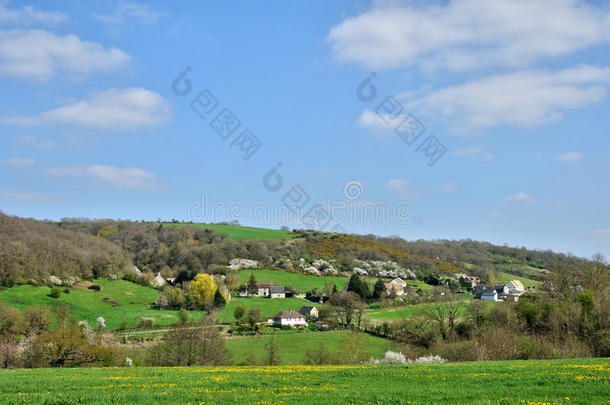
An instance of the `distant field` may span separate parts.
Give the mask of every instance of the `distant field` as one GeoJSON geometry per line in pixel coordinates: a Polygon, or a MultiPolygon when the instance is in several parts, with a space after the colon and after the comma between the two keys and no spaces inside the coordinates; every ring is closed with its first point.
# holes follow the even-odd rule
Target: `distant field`
{"type": "Polygon", "coordinates": [[[0,370],[0,403],[36,403],[59,404],[84,403],[102,404],[113,403],[129,403],[148,404],[163,403],[222,404],[227,403],[250,404],[285,404],[292,403],[315,404],[493,404],[507,405],[536,404],[606,404],[608,400],[608,383],[610,379],[610,359],[572,359],[562,360],[487,362],[456,363],[433,365],[385,366],[307,366],[245,367],[87,368],[64,369],[0,370]]]}
{"type": "MultiPolygon", "coordinates": [[[[329,332],[315,332],[279,335],[274,336],[274,341],[278,349],[278,354],[282,365],[291,364],[303,364],[306,353],[310,349],[314,350],[318,348],[321,342],[331,353],[335,354],[339,352],[342,340],[348,332],[342,331],[331,331],[329,332]]],[[[263,364],[265,350],[265,346],[271,338],[271,336],[260,336],[258,337],[240,337],[227,340],[227,346],[233,357],[233,363],[237,364],[245,360],[251,353],[258,364],[263,364]]],[[[370,355],[378,358],[382,357],[386,351],[391,349],[398,350],[398,345],[386,339],[364,334],[368,342],[367,347],[370,352],[370,355]]]]}
{"type": "MultiPolygon", "coordinates": [[[[67,302],[71,307],[73,316],[79,320],[86,320],[94,327],[97,317],[102,316],[105,320],[108,329],[118,329],[123,321],[127,321],[128,327],[135,327],[140,317],[155,317],[155,325],[165,325],[174,323],[178,320],[177,311],[164,311],[151,309],[149,304],[157,299],[159,291],[122,280],[94,280],[94,283],[101,286],[102,290],[98,292],[86,289],[74,289],[68,294],[62,292],[60,298],[56,299],[46,296],[50,292],[50,287],[23,285],[17,286],[0,291],[0,301],[8,305],[22,310],[32,305],[42,305],[51,307],[59,302],[67,302]],[[103,301],[104,297],[121,305],[115,306],[103,301]]],[[[191,312],[193,319],[200,319],[203,313],[196,311],[191,312]]]]}
{"type": "MultiPolygon", "coordinates": [[[[407,318],[423,314],[434,308],[434,303],[425,303],[421,304],[411,305],[370,311],[366,313],[366,318],[381,321],[395,321],[403,318],[407,318]]],[[[466,306],[469,301],[465,301],[459,312],[458,316],[465,316],[467,313],[466,306]]]]}
{"type": "Polygon", "coordinates": [[[274,315],[283,310],[294,310],[298,311],[302,306],[315,306],[317,305],[302,299],[294,298],[276,299],[253,297],[251,298],[233,298],[230,303],[217,314],[215,318],[223,322],[234,322],[235,320],[233,314],[236,307],[240,305],[247,309],[254,307],[260,308],[262,317],[266,320],[273,317],[274,315]]]}
{"type": "Polygon", "coordinates": [[[258,283],[273,283],[277,285],[287,286],[294,288],[296,292],[304,293],[315,288],[322,289],[328,281],[334,283],[339,291],[343,289],[347,284],[349,279],[345,277],[322,276],[318,276],[295,272],[289,272],[281,270],[242,270],[237,274],[241,283],[246,283],[253,273],[258,283]]]}
{"type": "Polygon", "coordinates": [[[533,280],[528,278],[522,277],[507,273],[499,272],[496,276],[498,282],[502,283],[506,283],[512,280],[520,280],[525,287],[539,287],[543,284],[539,281],[533,280]]]}
{"type": "Polygon", "coordinates": [[[221,232],[226,233],[228,237],[236,241],[247,240],[264,240],[291,239],[299,236],[289,231],[278,230],[263,228],[259,228],[239,226],[214,224],[203,224],[195,223],[191,224],[187,223],[164,223],[164,225],[180,227],[196,227],[215,230],[221,232]]]}

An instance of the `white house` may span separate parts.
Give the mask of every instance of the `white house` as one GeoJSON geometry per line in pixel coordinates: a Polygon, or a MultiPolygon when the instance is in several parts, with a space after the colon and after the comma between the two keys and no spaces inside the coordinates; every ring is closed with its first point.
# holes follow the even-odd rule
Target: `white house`
{"type": "Polygon", "coordinates": [[[280,312],[273,317],[273,326],[280,327],[287,325],[293,327],[307,327],[308,325],[305,317],[306,316],[299,312],[285,310],[280,312]]]}
{"type": "Polygon", "coordinates": [[[278,298],[286,298],[285,289],[283,286],[276,286],[274,285],[269,288],[269,296],[271,299],[278,298]]]}
{"type": "Polygon", "coordinates": [[[390,283],[384,283],[386,289],[386,293],[391,294],[393,291],[396,296],[402,296],[405,292],[405,288],[407,287],[407,283],[403,280],[402,279],[397,277],[393,279],[390,283]]]}
{"type": "Polygon", "coordinates": [[[260,297],[268,297],[270,293],[270,288],[274,286],[273,284],[269,283],[260,283],[258,284],[257,285],[257,293],[256,295],[260,297]]]}

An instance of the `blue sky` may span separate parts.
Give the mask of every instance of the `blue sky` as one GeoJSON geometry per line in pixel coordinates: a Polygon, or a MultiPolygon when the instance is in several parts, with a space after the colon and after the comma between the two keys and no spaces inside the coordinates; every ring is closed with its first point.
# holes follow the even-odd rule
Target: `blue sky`
{"type": "Polygon", "coordinates": [[[338,224],[347,232],[399,235],[407,239],[466,238],[588,256],[598,251],[610,256],[609,66],[610,6],[604,2],[568,0],[507,1],[459,0],[437,2],[397,1],[269,2],[263,8],[251,2],[149,2],[0,2],[0,209],[7,214],[39,218],[76,217],[212,221],[237,220],[243,224],[271,227],[312,225],[330,231],[338,224]],[[241,124],[226,140],[213,130],[210,123],[227,107],[241,124]],[[297,214],[288,218],[280,203],[296,184],[310,197],[297,214]],[[426,130],[409,145],[394,129],[415,117],[426,130]],[[219,102],[209,114],[197,115],[190,104],[205,89],[219,102]],[[187,67],[192,90],[182,97],[172,90],[172,82],[187,67]],[[358,96],[357,88],[373,71],[376,95],[371,101],[358,96]],[[262,144],[258,149],[239,150],[245,128],[262,144]],[[281,161],[277,174],[284,181],[277,191],[262,179],[281,161]],[[431,157],[423,154],[432,134],[439,143],[431,157]],[[300,215],[308,211],[319,215],[313,223],[300,215]],[[332,222],[322,220],[319,213],[332,212],[332,222]],[[372,205],[385,213],[379,216],[370,215],[372,205]]]}

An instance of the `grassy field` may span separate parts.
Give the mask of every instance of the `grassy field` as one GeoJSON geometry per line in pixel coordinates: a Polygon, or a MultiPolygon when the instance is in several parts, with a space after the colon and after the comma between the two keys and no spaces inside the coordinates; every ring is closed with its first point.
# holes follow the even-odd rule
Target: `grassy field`
{"type": "MultiPolygon", "coordinates": [[[[422,304],[410,305],[398,307],[381,309],[370,311],[366,313],[366,318],[378,321],[395,321],[403,318],[407,318],[423,314],[433,308],[435,304],[431,303],[424,303],[422,304]]],[[[465,301],[459,312],[458,316],[464,316],[467,312],[466,306],[469,302],[465,301]]]]}
{"type": "MultiPolygon", "coordinates": [[[[155,317],[155,325],[165,325],[174,323],[178,320],[177,311],[164,311],[152,309],[149,304],[157,299],[159,291],[122,280],[94,280],[94,283],[101,286],[102,290],[98,292],[86,289],[71,289],[70,294],[62,293],[58,299],[47,297],[51,288],[26,285],[17,286],[0,291],[0,301],[10,306],[23,310],[29,306],[34,305],[53,306],[60,302],[68,303],[72,309],[72,315],[79,320],[87,320],[92,326],[96,325],[96,320],[100,315],[105,319],[107,328],[116,330],[125,319],[128,327],[135,327],[140,317],[155,317]],[[119,304],[118,306],[103,301],[104,297],[119,304]]],[[[190,313],[194,319],[200,319],[202,314],[194,311],[190,313]]]]}
{"type": "Polygon", "coordinates": [[[271,283],[293,288],[296,292],[300,292],[304,293],[315,288],[323,289],[327,282],[334,283],[339,291],[343,289],[347,284],[349,279],[345,277],[323,276],[319,276],[302,273],[279,270],[259,270],[242,270],[237,274],[241,283],[246,283],[253,273],[258,283],[271,283]]]}
{"type": "Polygon", "coordinates": [[[236,320],[233,316],[234,311],[237,306],[243,306],[246,310],[253,307],[257,307],[261,309],[261,314],[264,320],[274,317],[274,315],[283,310],[294,310],[298,311],[302,306],[316,306],[316,305],[305,300],[296,298],[273,299],[267,298],[254,297],[250,298],[235,298],[220,311],[215,317],[222,322],[233,322],[236,320]]]}
{"type": "Polygon", "coordinates": [[[164,225],[180,227],[198,227],[226,233],[228,237],[236,241],[246,240],[264,240],[291,239],[299,236],[289,231],[261,228],[215,224],[203,224],[195,223],[191,224],[187,223],[164,223],[164,225]]]}
{"type": "Polygon", "coordinates": [[[498,272],[496,276],[498,283],[506,283],[512,280],[520,280],[525,287],[539,287],[543,284],[539,281],[533,280],[528,278],[522,277],[507,273],[502,272],[498,272]]]}
{"type": "MultiPolygon", "coordinates": [[[[315,288],[323,289],[328,281],[334,283],[339,291],[346,287],[350,279],[348,277],[328,276],[319,276],[296,272],[291,272],[280,270],[273,270],[257,269],[255,270],[242,270],[238,273],[238,277],[241,283],[246,283],[253,273],[258,283],[272,283],[293,288],[297,292],[305,293],[315,288]]],[[[433,287],[421,281],[406,280],[406,283],[413,286],[417,289],[429,290],[433,287]]],[[[375,277],[363,277],[368,283],[371,289],[377,280],[375,277]]]]}
{"type": "MultiPolygon", "coordinates": [[[[346,333],[351,333],[344,331],[332,331],[328,332],[312,332],[293,334],[282,334],[274,336],[274,341],[277,346],[279,358],[282,365],[299,364],[303,364],[305,356],[308,350],[316,350],[322,342],[327,350],[334,354],[340,352],[341,343],[346,333]]],[[[257,364],[264,364],[265,346],[273,336],[259,336],[257,337],[240,337],[227,340],[227,346],[233,357],[233,363],[238,364],[243,361],[250,355],[252,355],[257,364]]],[[[382,338],[373,336],[367,334],[363,334],[368,342],[367,347],[371,355],[377,358],[381,358],[387,350],[397,350],[396,344],[382,338]]]]}
{"type": "Polygon", "coordinates": [[[607,404],[610,378],[610,359],[573,359],[567,360],[454,363],[434,365],[384,366],[299,366],[257,367],[125,368],[0,370],[0,403],[26,403],[30,402],[52,404],[91,403],[135,403],[142,404],[165,403],[203,403],[207,404],[236,403],[281,404],[296,403],[319,404],[362,404],[366,403],[411,404],[437,404],[442,403],[511,405],[524,404],[607,404]]]}

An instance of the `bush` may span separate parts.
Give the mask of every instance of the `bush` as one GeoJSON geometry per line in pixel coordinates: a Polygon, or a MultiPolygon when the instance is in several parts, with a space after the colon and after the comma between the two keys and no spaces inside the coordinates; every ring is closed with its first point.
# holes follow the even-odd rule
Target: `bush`
{"type": "Polygon", "coordinates": [[[436,346],[435,347],[432,352],[437,355],[449,361],[455,362],[460,361],[479,361],[483,359],[483,352],[476,342],[470,341],[462,341],[464,342],[446,343],[441,343],[436,346]]]}
{"type": "Polygon", "coordinates": [[[437,355],[432,356],[431,354],[430,356],[426,356],[420,357],[414,361],[409,361],[409,363],[418,364],[435,364],[444,363],[448,360],[446,360],[437,355]]]}
{"type": "Polygon", "coordinates": [[[140,329],[147,329],[152,328],[155,320],[155,318],[149,317],[141,317],[137,326],[140,329]]]}
{"type": "Polygon", "coordinates": [[[48,296],[52,298],[59,298],[61,295],[61,290],[59,287],[55,286],[53,287],[52,287],[48,296]]]}
{"type": "Polygon", "coordinates": [[[399,352],[387,351],[385,354],[384,358],[380,361],[380,364],[405,364],[408,362],[403,354],[399,352]]]}

